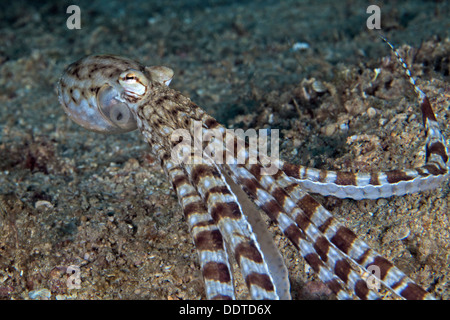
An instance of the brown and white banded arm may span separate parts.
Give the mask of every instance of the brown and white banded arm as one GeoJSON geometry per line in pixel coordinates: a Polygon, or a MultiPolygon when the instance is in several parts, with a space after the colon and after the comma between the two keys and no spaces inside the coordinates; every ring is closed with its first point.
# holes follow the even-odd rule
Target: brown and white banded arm
{"type": "Polygon", "coordinates": [[[188,222],[193,240],[198,253],[199,261],[205,285],[205,289],[207,299],[235,299],[233,278],[224,239],[216,223],[212,218],[196,189],[189,180],[188,175],[181,166],[175,164],[162,155],[162,165],[176,192],[186,220],[188,222]]]}
{"type": "MultiPolygon", "coordinates": [[[[391,290],[401,297],[408,299],[429,299],[433,298],[427,292],[417,285],[401,271],[391,262],[372,249],[363,241],[356,236],[351,230],[344,226],[332,216],[330,212],[327,210],[311,196],[302,190],[301,186],[288,178],[281,170],[275,177],[277,185],[288,193],[290,199],[294,201],[301,210],[294,213],[294,219],[299,227],[306,233],[311,233],[316,234],[314,243],[321,251],[326,258],[328,254],[331,243],[356,264],[366,270],[372,266],[376,266],[378,269],[379,280],[391,290]]],[[[282,196],[280,201],[286,201],[282,196]]]]}
{"type": "MultiPolygon", "coordinates": [[[[262,166],[258,164],[248,164],[248,156],[246,165],[231,163],[223,164],[224,168],[237,184],[241,185],[243,189],[282,231],[314,270],[322,281],[341,299],[351,298],[343,288],[350,288],[359,299],[379,299],[379,296],[368,288],[367,283],[351,265],[356,264],[370,273],[375,266],[379,272],[373,274],[389,289],[399,296],[408,299],[433,299],[428,293],[416,284],[388,260],[373,250],[349,229],[341,224],[322,206],[312,197],[302,190],[301,186],[293,181],[280,169],[275,175],[262,175],[262,166]]],[[[210,119],[210,127],[219,128],[219,124],[210,119]]],[[[226,139],[240,139],[234,136],[227,136],[226,139]]],[[[233,142],[223,145],[224,149],[233,142]]]]}
{"type": "Polygon", "coordinates": [[[354,173],[317,169],[294,165],[280,161],[279,165],[286,174],[306,191],[317,193],[327,196],[331,195],[340,198],[351,198],[356,200],[365,199],[375,199],[401,195],[435,189],[449,176],[449,159],[445,140],[441,132],[437,121],[427,97],[423,92],[419,90],[419,100],[427,136],[426,147],[426,162],[423,166],[413,169],[368,173],[354,173]]]}
{"type": "Polygon", "coordinates": [[[299,184],[303,190],[327,196],[331,195],[340,198],[351,198],[356,200],[384,198],[392,196],[400,196],[412,193],[435,189],[449,176],[450,167],[447,143],[440,130],[439,125],[428,98],[424,92],[418,87],[407,65],[390,42],[382,36],[380,37],[389,45],[403,69],[418,98],[426,134],[426,144],[425,148],[426,158],[425,165],[414,169],[396,170],[368,173],[355,173],[327,170],[323,170],[287,163],[280,161],[278,165],[291,179],[299,184]]]}

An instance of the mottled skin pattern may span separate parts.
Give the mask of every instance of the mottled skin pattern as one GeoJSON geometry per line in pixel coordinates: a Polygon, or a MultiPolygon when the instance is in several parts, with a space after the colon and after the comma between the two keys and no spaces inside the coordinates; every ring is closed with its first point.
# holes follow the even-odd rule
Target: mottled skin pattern
{"type": "Polygon", "coordinates": [[[237,144],[239,137],[225,134],[225,128],[195,104],[178,92],[167,87],[173,74],[170,69],[162,67],[146,67],[134,61],[117,56],[101,55],[83,58],[68,67],[59,81],[58,90],[61,104],[72,119],[87,129],[105,133],[121,132],[139,129],[149,144],[151,153],[159,159],[176,192],[198,252],[200,265],[205,283],[207,299],[231,299],[235,298],[232,273],[228,257],[231,253],[238,263],[252,298],[259,299],[290,298],[288,278],[283,276],[284,266],[272,267],[277,258],[261,245],[261,240],[255,233],[257,228],[244,213],[248,211],[243,198],[247,196],[276,223],[318,275],[339,298],[377,299],[379,295],[367,286],[367,281],[351,264],[355,264],[367,270],[377,267],[379,280],[389,289],[399,296],[408,299],[426,299],[432,297],[389,261],[370,248],[350,230],[341,224],[306,191],[357,199],[386,197],[425,190],[438,186],[448,173],[448,159],[445,141],[439,130],[436,119],[426,96],[415,84],[406,67],[408,77],[418,94],[427,133],[427,162],[423,167],[410,170],[360,174],[325,171],[298,166],[278,161],[279,170],[273,175],[261,175],[263,155],[256,164],[249,163],[247,154],[243,165],[232,161],[216,163],[211,156],[191,154],[191,161],[178,162],[173,159],[172,152],[181,139],[173,139],[174,130],[186,129],[192,139],[198,139],[193,123],[200,120],[204,132],[211,129],[219,130],[224,139],[205,141],[202,146],[213,146],[219,144],[224,148],[237,144]],[[238,185],[246,193],[238,193],[238,185]]]}

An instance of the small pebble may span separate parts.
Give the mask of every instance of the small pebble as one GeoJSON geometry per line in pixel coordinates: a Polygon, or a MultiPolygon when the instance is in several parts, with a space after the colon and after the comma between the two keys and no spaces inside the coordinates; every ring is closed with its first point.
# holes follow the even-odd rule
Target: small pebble
{"type": "Polygon", "coordinates": [[[327,91],[328,90],[326,86],[323,83],[319,81],[314,81],[312,85],[313,90],[318,93],[323,93],[327,91]]]}
{"type": "Polygon", "coordinates": [[[327,136],[331,136],[335,133],[336,127],[336,125],[334,124],[331,124],[327,125],[324,129],[324,134],[327,136]]]}
{"type": "Polygon", "coordinates": [[[403,240],[409,237],[410,233],[410,229],[406,227],[402,227],[404,228],[400,228],[400,229],[397,233],[397,240],[403,240]]]}
{"type": "Polygon", "coordinates": [[[310,48],[310,45],[308,43],[304,42],[297,42],[292,45],[292,51],[302,51],[306,50],[310,48]]]}
{"type": "Polygon", "coordinates": [[[42,207],[43,208],[52,208],[54,207],[53,204],[48,201],[42,200],[38,200],[35,204],[35,208],[38,209],[42,207]]]}
{"type": "Polygon", "coordinates": [[[372,107],[371,107],[367,109],[367,113],[370,118],[372,118],[377,115],[375,114],[377,113],[375,109],[372,107]]]}
{"type": "Polygon", "coordinates": [[[294,138],[293,141],[293,147],[296,148],[300,147],[302,143],[302,140],[297,138],[294,138]]]}

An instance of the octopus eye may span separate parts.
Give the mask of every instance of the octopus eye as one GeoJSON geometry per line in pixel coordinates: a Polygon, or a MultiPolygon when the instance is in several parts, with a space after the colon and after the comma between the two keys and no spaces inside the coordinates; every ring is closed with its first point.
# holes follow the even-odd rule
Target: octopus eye
{"type": "Polygon", "coordinates": [[[123,80],[129,81],[133,80],[137,80],[137,78],[134,74],[130,73],[129,72],[126,76],[125,74],[125,79],[123,80]]]}
{"type": "Polygon", "coordinates": [[[116,99],[118,95],[117,91],[113,87],[109,86],[105,86],[100,89],[97,97],[98,107],[99,110],[104,119],[109,122],[114,129],[111,129],[111,132],[125,132],[135,130],[137,126],[136,120],[134,115],[127,104],[116,99]]]}
{"type": "Polygon", "coordinates": [[[118,80],[119,84],[123,87],[125,96],[129,98],[135,102],[143,97],[146,93],[149,85],[149,81],[145,75],[139,71],[135,70],[129,70],[124,72],[120,75],[118,80]]]}

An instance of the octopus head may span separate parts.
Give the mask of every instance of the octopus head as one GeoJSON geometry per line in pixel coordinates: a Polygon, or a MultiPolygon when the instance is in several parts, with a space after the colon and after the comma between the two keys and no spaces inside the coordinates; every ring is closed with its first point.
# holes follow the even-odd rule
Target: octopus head
{"type": "Polygon", "coordinates": [[[136,112],[136,106],[150,91],[153,84],[162,85],[169,85],[173,75],[172,69],[160,66],[145,67],[137,62],[122,57],[107,55],[87,56],[69,66],[61,77],[57,87],[59,99],[69,117],[78,124],[90,130],[103,133],[123,133],[137,129],[136,112]]]}

